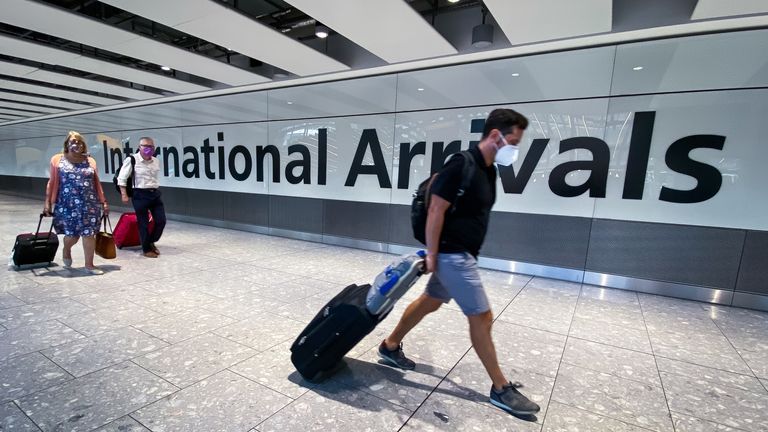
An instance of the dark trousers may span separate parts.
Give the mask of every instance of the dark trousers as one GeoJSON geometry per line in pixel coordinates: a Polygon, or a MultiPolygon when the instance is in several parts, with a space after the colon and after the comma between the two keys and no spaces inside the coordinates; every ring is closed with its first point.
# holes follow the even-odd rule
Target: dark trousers
{"type": "Polygon", "coordinates": [[[166,222],[166,217],[163,203],[161,199],[161,192],[157,189],[134,189],[132,200],[133,205],[137,218],[138,227],[142,248],[144,252],[152,251],[154,243],[158,241],[162,235],[166,222]],[[154,223],[154,228],[151,234],[148,232],[149,224],[149,213],[151,213],[154,223]]]}

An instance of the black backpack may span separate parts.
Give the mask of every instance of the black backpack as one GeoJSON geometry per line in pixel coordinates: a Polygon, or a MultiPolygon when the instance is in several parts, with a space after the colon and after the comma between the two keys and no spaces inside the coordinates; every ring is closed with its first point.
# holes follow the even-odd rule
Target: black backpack
{"type": "MultiPolygon", "coordinates": [[[[126,193],[128,197],[133,197],[133,189],[135,185],[135,178],[134,174],[135,162],[135,157],[131,154],[127,155],[131,160],[131,173],[126,184],[126,193]]],[[[113,177],[113,183],[118,193],[121,194],[122,192],[120,187],[118,184],[118,177],[120,172],[122,168],[122,163],[121,168],[117,170],[113,177]]]]}
{"type": "MultiPolygon", "coordinates": [[[[413,195],[413,200],[411,206],[411,221],[413,230],[414,238],[426,246],[426,225],[429,206],[429,191],[433,181],[437,174],[435,173],[419,184],[413,195]]],[[[463,151],[455,154],[461,154],[463,157],[462,180],[456,197],[453,202],[449,212],[455,211],[457,201],[464,193],[470,185],[473,179],[475,170],[475,161],[473,155],[468,151],[463,151]]]]}

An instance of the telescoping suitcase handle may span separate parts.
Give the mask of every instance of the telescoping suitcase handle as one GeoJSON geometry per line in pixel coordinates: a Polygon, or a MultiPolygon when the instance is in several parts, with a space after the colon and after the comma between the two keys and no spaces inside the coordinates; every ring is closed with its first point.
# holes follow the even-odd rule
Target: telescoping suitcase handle
{"type": "MultiPolygon", "coordinates": [[[[40,232],[40,228],[43,218],[46,217],[45,213],[40,213],[39,217],[39,221],[36,229],[34,233],[34,240],[37,240],[40,232]]],[[[55,220],[52,215],[51,217],[52,219],[50,229],[49,227],[48,235],[46,238],[46,240],[50,239],[50,237],[53,231],[54,220],[55,220]]]]}

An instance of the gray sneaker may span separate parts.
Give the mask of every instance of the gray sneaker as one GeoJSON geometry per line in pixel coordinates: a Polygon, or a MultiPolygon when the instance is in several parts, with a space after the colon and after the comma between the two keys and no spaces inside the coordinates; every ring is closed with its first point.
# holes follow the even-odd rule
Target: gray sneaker
{"type": "Polygon", "coordinates": [[[492,385],[490,393],[490,402],[494,405],[510,413],[518,415],[533,415],[540,411],[540,407],[518,391],[515,384],[510,382],[504,385],[502,391],[497,392],[492,385]]]}
{"type": "Polygon", "coordinates": [[[390,365],[401,369],[412,370],[415,368],[415,363],[404,355],[401,342],[396,350],[389,350],[386,346],[386,344],[383,340],[378,349],[378,355],[390,365]]]}

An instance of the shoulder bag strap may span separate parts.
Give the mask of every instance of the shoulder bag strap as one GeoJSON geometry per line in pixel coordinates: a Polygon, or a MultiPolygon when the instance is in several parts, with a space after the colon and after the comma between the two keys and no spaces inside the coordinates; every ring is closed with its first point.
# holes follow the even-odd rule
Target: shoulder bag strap
{"type": "Polygon", "coordinates": [[[136,179],[135,166],[136,162],[135,158],[133,154],[129,154],[129,156],[131,160],[131,176],[134,190],[136,187],[136,179]]]}
{"type": "Polygon", "coordinates": [[[103,231],[107,233],[112,234],[113,230],[111,224],[111,222],[108,215],[102,215],[103,231]],[[107,231],[107,224],[109,224],[109,231],[107,231]]]}

